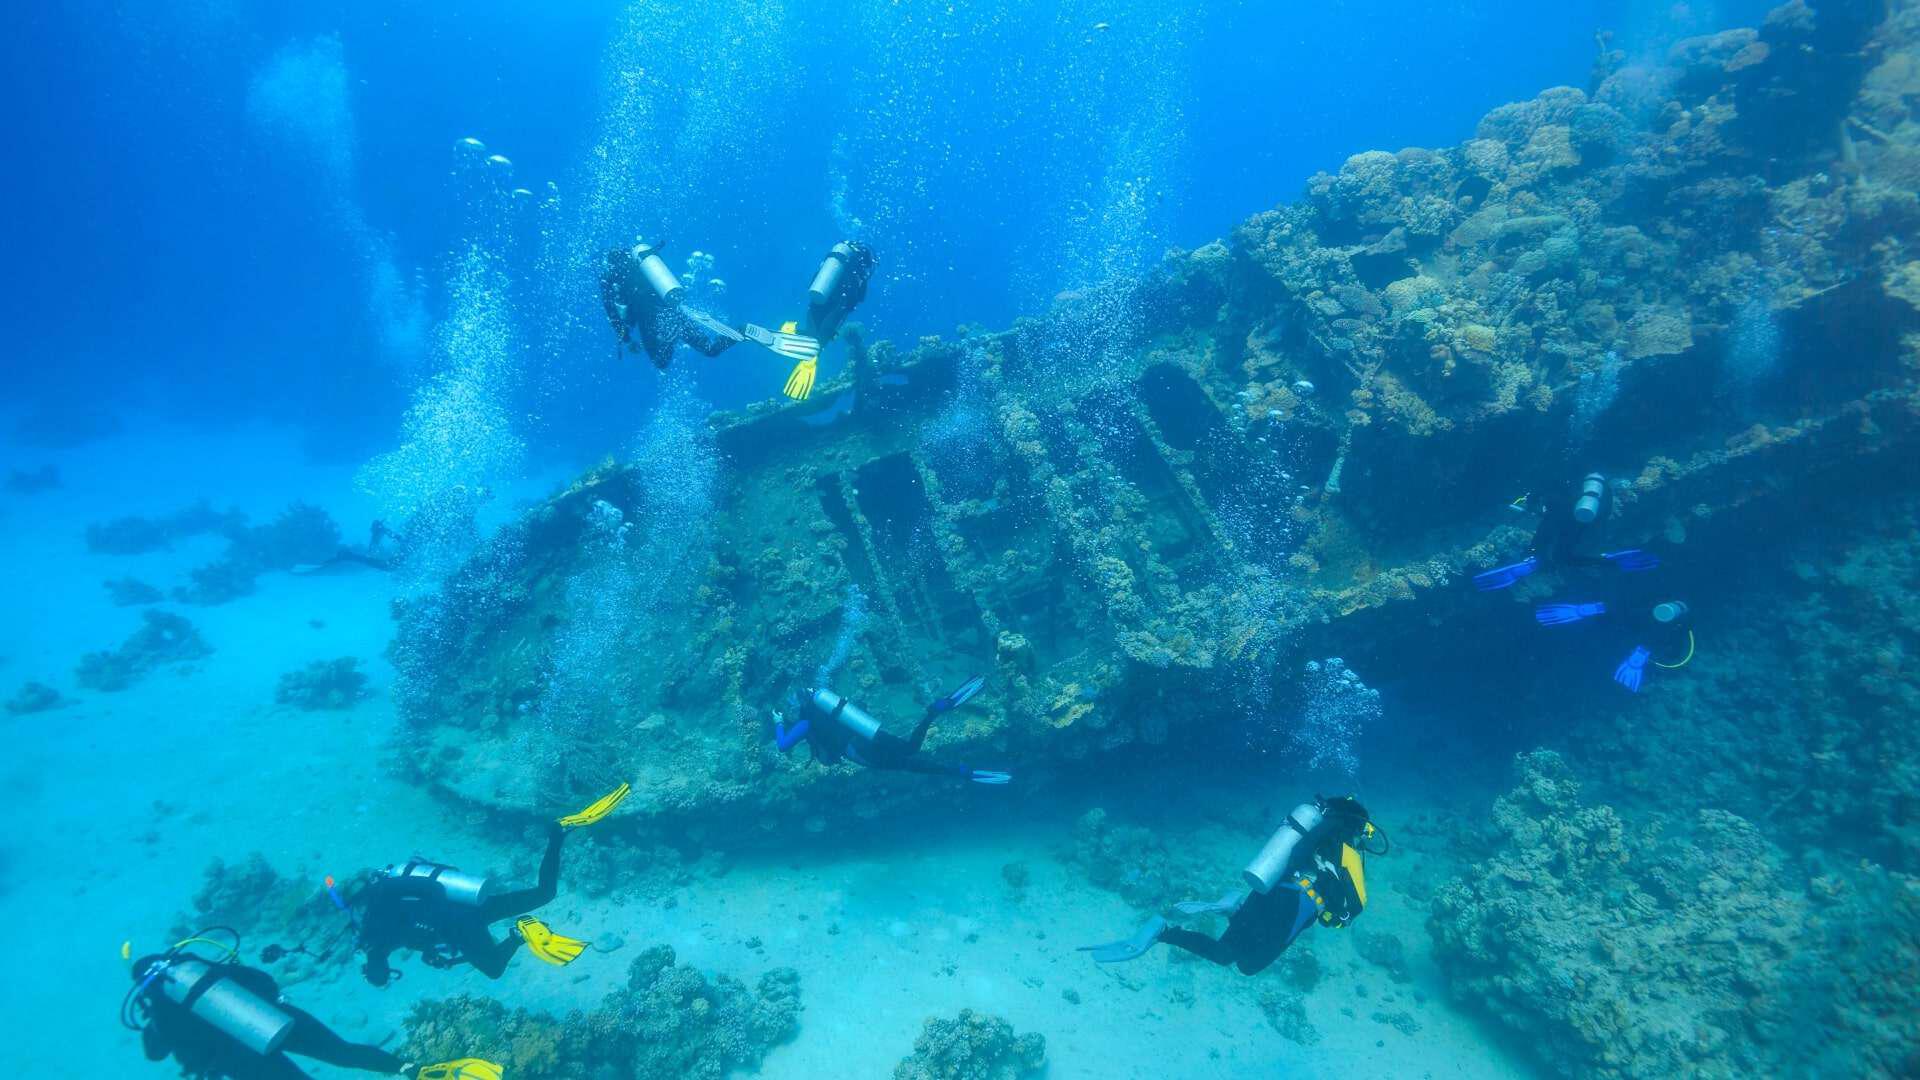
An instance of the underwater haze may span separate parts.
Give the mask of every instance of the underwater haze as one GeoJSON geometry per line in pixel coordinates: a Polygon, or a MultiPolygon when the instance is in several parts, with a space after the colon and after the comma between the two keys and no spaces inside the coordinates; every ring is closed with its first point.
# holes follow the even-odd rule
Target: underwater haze
{"type": "Polygon", "coordinates": [[[0,1073],[25,1077],[803,1078],[1916,1076],[1920,1062],[1920,0],[1315,5],[727,0],[556,5],[65,1],[17,13],[0,51],[7,100],[0,418],[0,691],[14,826],[0,841],[0,911],[26,927],[0,1073]]]}

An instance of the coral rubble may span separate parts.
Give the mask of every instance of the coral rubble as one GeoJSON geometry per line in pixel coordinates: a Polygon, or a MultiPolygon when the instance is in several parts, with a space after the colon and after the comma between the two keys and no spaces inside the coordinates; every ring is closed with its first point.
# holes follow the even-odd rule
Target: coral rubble
{"type": "Polygon", "coordinates": [[[177,614],[155,610],[142,611],[143,624],[116,649],[85,654],[76,668],[75,679],[82,688],[106,692],[122,691],[156,669],[168,665],[188,663],[211,655],[212,649],[188,620],[177,614]]]}
{"type": "Polygon", "coordinates": [[[276,690],[276,702],[308,711],[348,709],[366,695],[367,676],[358,669],[359,661],[353,657],[342,657],[331,660],[315,661],[300,669],[281,674],[276,690]]]}
{"type": "Polygon", "coordinates": [[[1046,1039],[1035,1032],[1016,1036],[1011,1024],[1000,1018],[965,1008],[953,1019],[929,1018],[915,1042],[914,1051],[893,1069],[893,1080],[1022,1080],[1039,1075],[1046,1065],[1046,1039]]]}

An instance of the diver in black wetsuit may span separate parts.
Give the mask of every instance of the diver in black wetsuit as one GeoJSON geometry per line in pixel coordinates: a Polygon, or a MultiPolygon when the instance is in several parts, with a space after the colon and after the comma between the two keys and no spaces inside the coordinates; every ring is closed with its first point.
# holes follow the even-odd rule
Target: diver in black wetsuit
{"type": "Polygon", "coordinates": [[[597,823],[630,794],[630,786],[624,783],[582,811],[550,823],[546,848],[534,887],[495,894],[492,879],[417,858],[385,869],[345,907],[357,907],[358,948],[367,953],[363,973],[375,986],[385,986],[393,976],[388,957],[396,949],[417,950],[429,966],[446,968],[465,961],[490,978],[499,978],[522,943],[539,959],[559,967],[572,962],[587,948],[584,942],[557,934],[530,914],[556,897],[564,829],[597,823]],[[515,932],[496,942],[489,927],[492,922],[516,917],[515,932]]]}
{"type": "Polygon", "coordinates": [[[1365,842],[1379,833],[1362,805],[1350,797],[1320,800],[1297,807],[1243,873],[1251,889],[1232,892],[1215,902],[1189,901],[1175,906],[1183,915],[1228,914],[1228,929],[1217,939],[1198,932],[1170,926],[1165,918],[1156,915],[1125,940],[1081,948],[1102,964],[1133,960],[1161,941],[1220,965],[1236,967],[1243,975],[1256,975],[1272,964],[1304,930],[1316,922],[1333,929],[1346,927],[1365,910],[1366,890],[1361,855],[1365,842]]]}
{"type": "Polygon", "coordinates": [[[909,737],[903,739],[884,730],[878,721],[861,708],[829,689],[806,690],[801,718],[789,729],[782,715],[775,713],[775,743],[780,752],[789,752],[802,741],[807,742],[814,761],[831,765],[844,759],[869,768],[946,776],[992,785],[1007,784],[1011,778],[1009,773],[974,769],[965,765],[934,762],[917,756],[935,718],[963,704],[983,688],[984,676],[974,676],[953,692],[931,703],[909,737]]]}
{"type": "Polygon", "coordinates": [[[338,1067],[392,1075],[500,1079],[498,1067],[474,1058],[419,1068],[374,1045],[353,1043],[338,1035],[314,1016],[286,1002],[271,974],[227,959],[209,960],[186,951],[192,943],[212,943],[197,935],[164,954],[142,957],[130,969],[135,985],[122,1004],[122,1022],[140,1032],[146,1059],[158,1062],[172,1056],[184,1076],[238,1080],[301,1080],[309,1075],[287,1055],[297,1055],[338,1067]]]}
{"type": "MultiPolygon", "coordinates": [[[[1546,565],[1575,566],[1611,566],[1626,573],[1655,569],[1661,564],[1657,555],[1638,549],[1602,550],[1601,545],[1613,507],[1612,490],[1603,474],[1591,473],[1584,478],[1578,496],[1570,503],[1544,503],[1527,557],[1519,562],[1477,573],[1473,579],[1476,588],[1484,592],[1508,588],[1546,565]]],[[[1515,502],[1514,509],[1525,510],[1532,499],[1530,495],[1515,502]]]]}
{"type": "Polygon", "coordinates": [[[655,366],[663,370],[669,367],[676,345],[683,343],[712,358],[744,340],[741,334],[706,313],[683,303],[685,288],[657,253],[662,245],[636,244],[632,247],[609,250],[600,283],[603,309],[620,343],[630,351],[644,351],[655,366]]]}

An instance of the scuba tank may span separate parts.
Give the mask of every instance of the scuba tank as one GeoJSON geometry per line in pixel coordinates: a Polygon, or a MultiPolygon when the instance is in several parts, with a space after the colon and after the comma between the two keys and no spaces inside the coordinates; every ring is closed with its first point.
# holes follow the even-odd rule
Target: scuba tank
{"type": "Polygon", "coordinates": [[[390,865],[384,870],[387,876],[397,879],[425,879],[437,882],[442,886],[449,901],[464,906],[479,907],[490,897],[493,883],[491,878],[470,874],[448,865],[430,862],[417,857],[402,865],[390,865]]]}
{"type": "Polygon", "coordinates": [[[846,270],[857,256],[850,242],[842,241],[833,246],[823,260],[808,290],[810,303],[817,306],[829,303],[838,292],[846,270]]]}
{"type": "Polygon", "coordinates": [[[1600,514],[1607,492],[1606,481],[1603,475],[1596,472],[1586,476],[1583,482],[1580,496],[1573,506],[1572,515],[1575,521],[1583,525],[1590,524],[1596,520],[1600,514]]]}
{"type": "Polygon", "coordinates": [[[865,741],[872,741],[881,730],[881,723],[864,710],[828,688],[811,691],[808,699],[813,708],[817,710],[826,718],[836,722],[851,733],[865,741]]]}
{"type": "Polygon", "coordinates": [[[215,966],[195,957],[183,955],[165,962],[166,968],[155,981],[160,992],[193,1015],[262,1056],[270,1056],[278,1051],[293,1031],[295,1020],[279,1007],[231,980],[215,966]]]}
{"type": "Polygon", "coordinates": [[[677,304],[684,288],[680,280],[659,255],[657,247],[642,243],[632,248],[632,256],[637,262],[643,279],[660,301],[670,305],[677,304]]]}
{"type": "Polygon", "coordinates": [[[1663,624],[1672,624],[1685,618],[1689,611],[1688,605],[1683,601],[1663,601],[1652,608],[1652,616],[1656,622],[1663,624]]]}
{"type": "Polygon", "coordinates": [[[1287,819],[1243,871],[1243,877],[1253,889],[1264,895],[1280,882],[1285,874],[1297,843],[1323,820],[1324,815],[1320,807],[1313,804],[1303,803],[1292,810],[1287,819]]]}

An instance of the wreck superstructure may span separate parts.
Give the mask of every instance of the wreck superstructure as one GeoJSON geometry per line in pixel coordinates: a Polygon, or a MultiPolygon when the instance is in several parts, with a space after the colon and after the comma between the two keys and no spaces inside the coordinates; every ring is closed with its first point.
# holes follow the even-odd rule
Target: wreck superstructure
{"type": "Polygon", "coordinates": [[[847,799],[850,768],[815,769],[768,746],[768,712],[819,674],[879,715],[911,722],[926,699],[977,670],[992,675],[991,691],[935,727],[928,751],[1038,772],[1244,711],[1301,648],[1362,636],[1376,643],[1425,632],[1472,594],[1460,577],[1524,551],[1532,528],[1505,508],[1517,493],[1574,484],[1590,468],[1614,478],[1616,544],[1669,543],[1697,529],[1790,519],[1797,499],[1842,474],[1851,482],[1910,483],[1920,357],[1920,140],[1908,18],[1786,8],[1761,28],[1683,42],[1659,71],[1602,64],[1592,93],[1564,87],[1492,112],[1460,147],[1363,153],[1311,181],[1303,200],[1251,218],[1224,241],[1170,255],[1151,278],[1062,296],[1048,317],[903,347],[853,345],[854,362],[807,401],[713,416],[704,448],[721,466],[703,521],[663,520],[655,464],[605,465],[527,515],[431,601],[404,606],[398,642],[413,767],[453,796],[514,814],[632,780],[637,820],[741,817],[796,803],[819,815],[877,814],[926,792],[925,783],[862,776],[860,800],[847,799]],[[592,623],[605,687],[562,719],[549,703],[569,635],[592,623]],[[1756,322],[1778,342],[1763,371],[1741,351],[1756,322]],[[643,542],[603,542],[607,517],[637,525],[643,542]],[[845,664],[821,671],[844,635],[845,664]]]}

